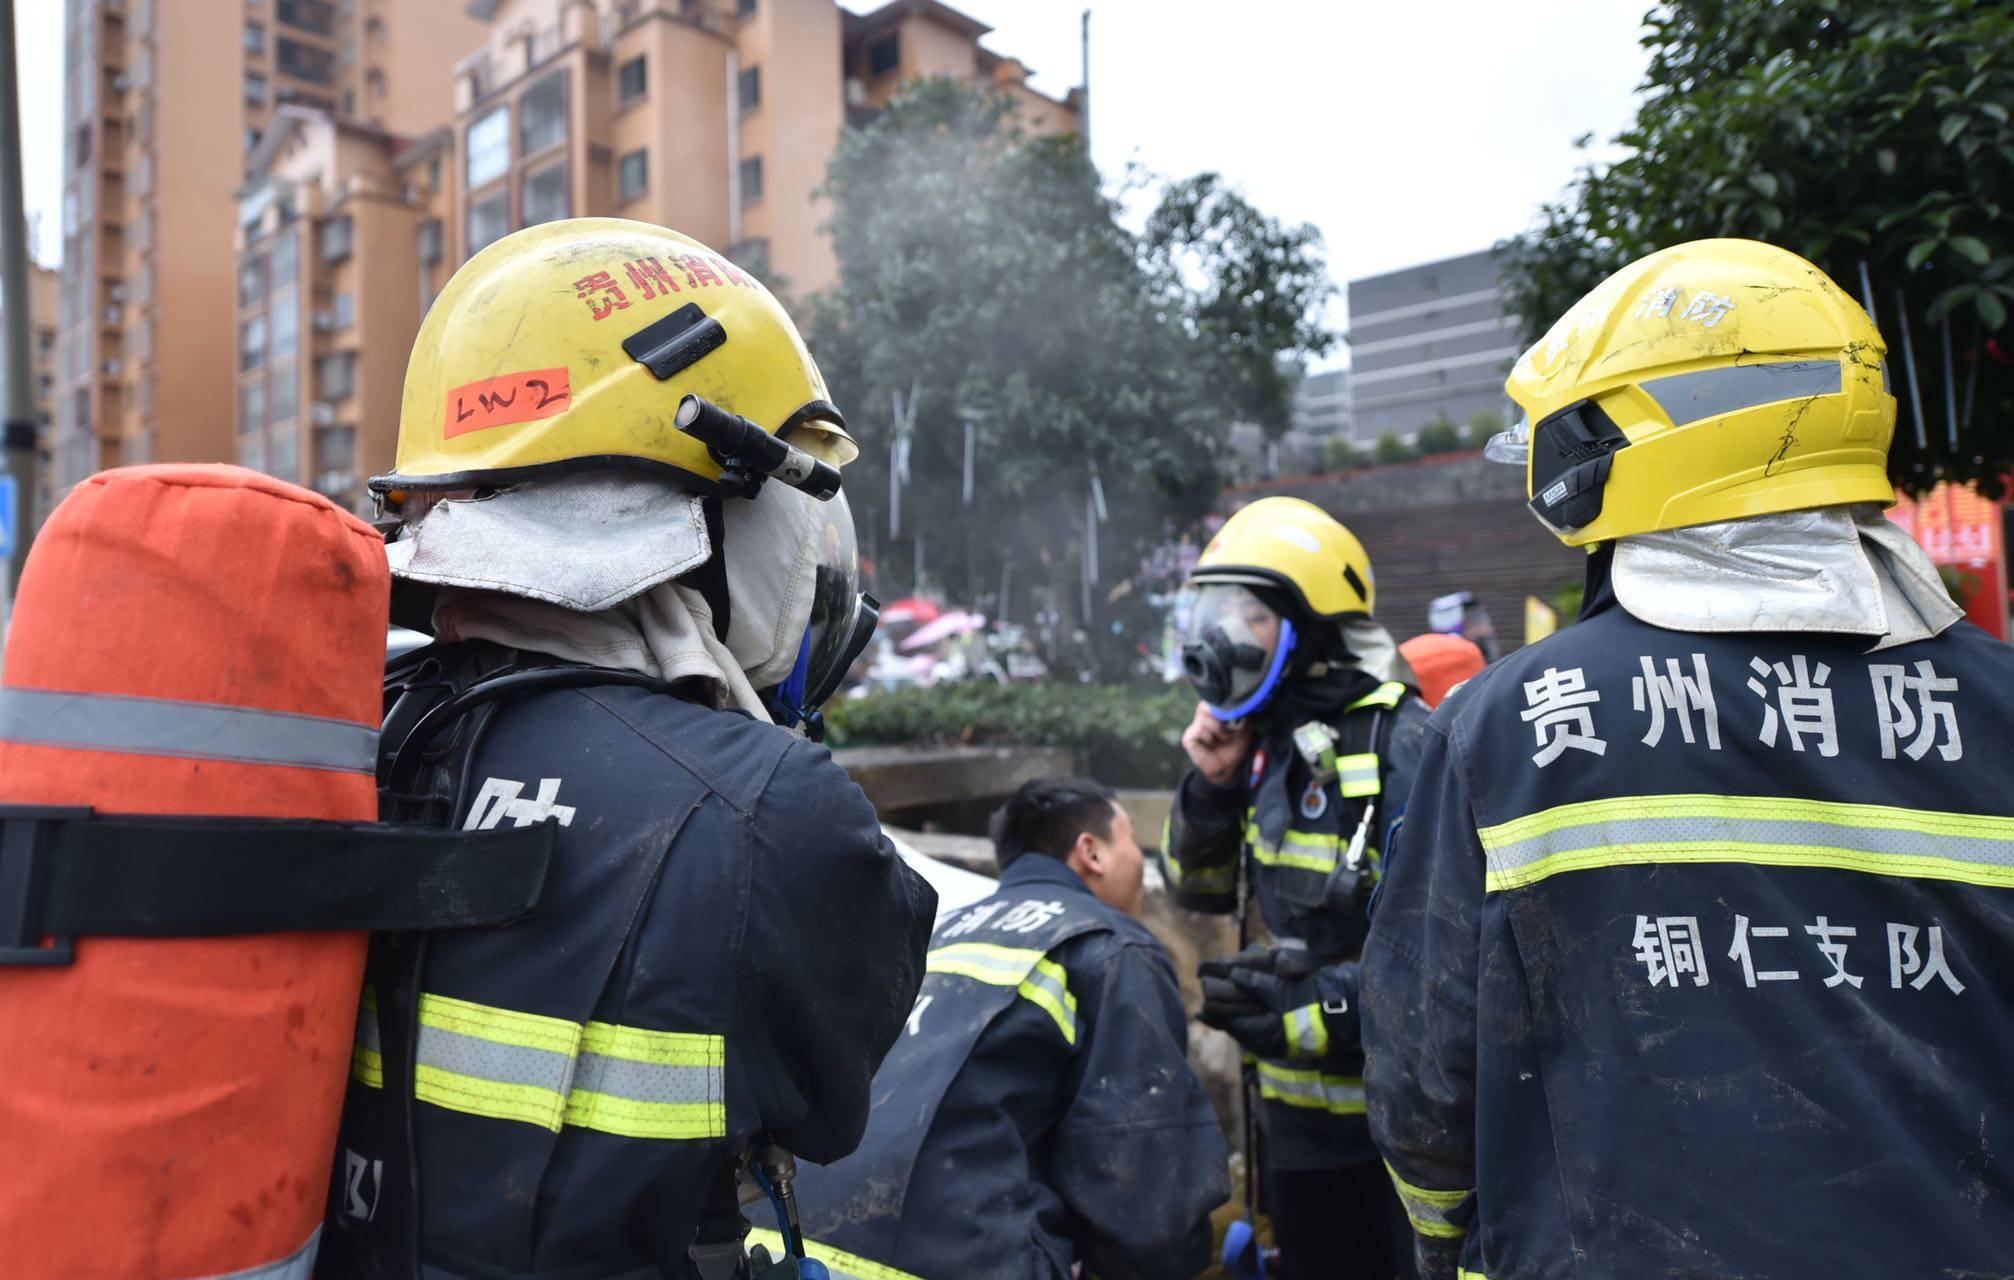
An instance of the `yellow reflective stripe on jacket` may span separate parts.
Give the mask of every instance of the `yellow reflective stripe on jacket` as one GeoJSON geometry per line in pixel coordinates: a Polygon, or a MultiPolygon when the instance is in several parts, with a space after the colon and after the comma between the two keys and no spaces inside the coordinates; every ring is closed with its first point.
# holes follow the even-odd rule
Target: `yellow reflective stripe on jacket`
{"type": "MultiPolygon", "coordinates": [[[[725,1136],[724,1039],[717,1035],[661,1031],[597,1022],[583,1024],[431,994],[421,994],[413,1095],[421,1101],[464,1113],[531,1124],[557,1131],[567,1124],[641,1139],[704,1139],[725,1136]]],[[[368,1087],[383,1088],[382,1051],[375,998],[367,991],[359,1016],[351,1077],[368,1087]]]]}
{"type": "Polygon", "coordinates": [[[1077,1031],[1077,999],[1068,989],[1067,971],[1059,964],[1046,958],[1045,951],[976,943],[955,943],[928,952],[925,971],[966,977],[992,985],[1017,987],[1017,993],[1046,1011],[1057,1024],[1066,1042],[1074,1047],[1077,1031]]]}
{"type": "Polygon", "coordinates": [[[1340,794],[1347,799],[1380,794],[1381,789],[1381,772],[1379,756],[1373,751],[1342,756],[1338,761],[1340,794]]]}
{"type": "Polygon", "coordinates": [[[1328,1075],[1313,1069],[1292,1068],[1261,1060],[1257,1065],[1261,1097],[1291,1106],[1323,1110],[1336,1114],[1364,1114],[1367,1107],[1361,1078],[1328,1075]]]}
{"type": "Polygon", "coordinates": [[[1424,1236],[1446,1239],[1459,1239],[1466,1236],[1467,1229],[1449,1220],[1448,1213],[1459,1206],[1472,1194],[1472,1190],[1437,1191],[1419,1187],[1408,1182],[1386,1161],[1384,1166],[1415,1231],[1424,1236]]]}
{"type": "Polygon", "coordinates": [[[1560,806],[1478,831],[1487,859],[1486,890],[1517,889],[1561,873],[1604,867],[1672,863],[1726,863],[1829,868],[1881,875],[1954,881],[1987,887],[2014,887],[2014,819],[1851,803],[1770,797],[1687,794],[1625,797],[1560,806]]]}
{"type": "MultiPolygon", "coordinates": [[[[922,1278],[806,1238],[804,1245],[806,1255],[825,1264],[835,1280],[922,1280],[922,1278]]],[[[762,1228],[752,1228],[746,1238],[746,1244],[751,1247],[760,1244],[768,1250],[773,1260],[780,1260],[785,1253],[782,1237],[778,1232],[762,1228]]]]}
{"type": "Polygon", "coordinates": [[[1330,1041],[1325,1019],[1320,1004],[1312,1004],[1287,1011],[1283,1016],[1290,1057],[1297,1058],[1321,1057],[1327,1053],[1330,1041]]]}
{"type": "Polygon", "coordinates": [[[1369,708],[1391,709],[1399,705],[1407,691],[1407,687],[1403,682],[1389,681],[1382,684],[1370,693],[1348,705],[1345,712],[1369,708]]]}
{"type": "Polygon", "coordinates": [[[1457,1280],[1489,1280],[1485,1273],[1463,1269],[1457,1269],[1457,1280]]]}
{"type": "Polygon", "coordinates": [[[1066,1042],[1074,1047],[1077,1033],[1077,999],[1068,989],[1066,972],[1062,966],[1047,958],[1037,960],[1034,970],[1019,984],[1018,994],[1048,1012],[1061,1031],[1066,1042]]]}
{"type": "MultiPolygon", "coordinates": [[[[1234,887],[1235,867],[1227,865],[1185,869],[1174,853],[1172,831],[1173,807],[1165,820],[1159,845],[1163,864],[1170,886],[1190,892],[1203,893],[1231,892],[1234,887]]],[[[1180,804],[1179,791],[1173,803],[1180,804]]]]}
{"type": "Polygon", "coordinates": [[[1307,832],[1289,829],[1278,846],[1268,846],[1261,833],[1255,817],[1248,812],[1244,837],[1255,861],[1265,866],[1281,866],[1326,873],[1334,868],[1342,850],[1347,847],[1347,841],[1340,834],[1307,832]]]}

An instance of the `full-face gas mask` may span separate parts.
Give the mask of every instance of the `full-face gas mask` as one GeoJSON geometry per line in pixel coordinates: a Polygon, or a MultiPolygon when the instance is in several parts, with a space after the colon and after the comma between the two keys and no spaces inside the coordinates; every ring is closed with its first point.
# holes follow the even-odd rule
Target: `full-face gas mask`
{"type": "Polygon", "coordinates": [[[788,728],[801,724],[814,742],[823,738],[822,705],[836,692],[845,675],[871,639],[878,619],[879,602],[860,592],[856,532],[843,491],[817,508],[822,521],[808,624],[790,675],[768,695],[774,721],[788,728]]]}
{"type": "Polygon", "coordinates": [[[1183,671],[1213,715],[1225,722],[1238,721],[1262,709],[1273,698],[1284,678],[1298,638],[1293,623],[1246,585],[1229,582],[1213,582],[1197,586],[1181,651],[1183,671]]]}

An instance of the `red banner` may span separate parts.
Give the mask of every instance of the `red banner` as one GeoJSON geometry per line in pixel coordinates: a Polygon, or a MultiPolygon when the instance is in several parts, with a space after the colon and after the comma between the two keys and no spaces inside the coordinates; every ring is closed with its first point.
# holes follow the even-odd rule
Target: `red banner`
{"type": "Polygon", "coordinates": [[[1900,498],[1887,515],[1921,545],[1944,574],[1971,621],[2003,641],[2008,639],[2008,585],[2001,504],[1978,494],[1972,486],[1941,483],[1921,499],[1900,498]]]}

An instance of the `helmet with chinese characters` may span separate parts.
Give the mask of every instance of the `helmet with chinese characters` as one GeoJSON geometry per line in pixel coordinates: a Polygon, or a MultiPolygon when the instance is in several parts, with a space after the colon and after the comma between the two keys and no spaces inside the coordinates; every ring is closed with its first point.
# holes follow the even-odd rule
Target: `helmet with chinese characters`
{"type": "Polygon", "coordinates": [[[1751,240],[1717,239],[1686,243],[1646,256],[1610,276],[1559,319],[1515,364],[1505,390],[1521,411],[1519,423],[1489,444],[1490,457],[1524,464],[1531,510],[1565,543],[1580,547],[1634,534],[1830,505],[1894,502],[1885,464],[1895,419],[1882,339],[1865,310],[1820,269],[1790,251],[1751,240]]]}
{"type": "Polygon", "coordinates": [[[412,349],[406,377],[394,471],[369,481],[378,494],[502,485],[562,472],[617,467],[659,472],[701,492],[719,478],[722,468],[701,442],[677,429],[673,419],[684,396],[697,395],[838,466],[851,461],[858,452],[794,323],[762,282],[697,241],[661,227],[621,219],[581,218],[533,226],[492,243],[462,265],[430,308],[412,349]]]}

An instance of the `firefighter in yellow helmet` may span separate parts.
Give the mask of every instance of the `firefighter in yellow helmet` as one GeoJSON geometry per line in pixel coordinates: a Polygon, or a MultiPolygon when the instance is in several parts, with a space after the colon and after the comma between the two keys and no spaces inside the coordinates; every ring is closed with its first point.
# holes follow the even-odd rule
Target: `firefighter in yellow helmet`
{"type": "Polygon", "coordinates": [[[743,1257],[738,1175],[787,1191],[792,1154],[829,1162],[854,1148],[868,1114],[867,1084],[918,989],[935,895],[902,864],[861,793],[804,733],[873,628],[874,603],[858,593],[853,537],[836,470],[857,452],[794,325],[758,279],[693,240],[641,222],[586,218],[531,227],[483,249],[459,270],[431,308],[409,362],[395,471],[370,482],[399,526],[389,549],[411,619],[435,639],[389,672],[380,774],[388,818],[473,830],[554,821],[559,841],[539,909],[511,928],[375,938],[318,1276],[367,1279],[451,1276],[761,1276],[768,1265],[743,1257]]]}
{"type": "Polygon", "coordinates": [[[1182,742],[1190,761],[1160,847],[1165,879],[1184,906],[1239,915],[1240,953],[1204,964],[1202,1021],[1232,1034],[1248,1056],[1248,1117],[1256,1091],[1267,1185],[1260,1201],[1273,1222],[1281,1275],[1297,1279],[1343,1277],[1385,1280],[1406,1269],[1410,1252],[1402,1214],[1377,1162],[1366,1125],[1358,1028],[1358,959],[1368,927],[1367,906],[1391,833],[1399,825],[1426,714],[1391,637],[1372,617],[1376,579],[1356,536],[1320,508],[1299,499],[1276,496],[1235,512],[1205,549],[1192,576],[1182,663],[1201,700],[1182,742]],[[1245,905],[1256,894],[1272,943],[1244,946],[1245,905]]]}
{"type": "Polygon", "coordinates": [[[1371,1124],[1413,1222],[1424,1276],[1722,1276],[2003,1274],[2014,1255],[2014,1204],[1981,1182],[2014,1118],[2005,1079],[2014,1008],[2001,977],[2014,962],[2007,853],[2014,820],[2007,725],[2014,722],[2014,654],[1960,617],[1922,550],[1881,514],[1894,497],[1884,467],[1896,415],[1886,346],[1867,313],[1811,262],[1768,244],[1728,239],[1685,243],[1633,262],[1591,291],[1517,362],[1506,387],[1525,417],[1492,451],[1525,467],[1532,511],[1565,542],[1589,549],[1586,604],[1577,623],[1477,674],[1436,712],[1366,953],[1364,1022],[1371,1124]]]}

